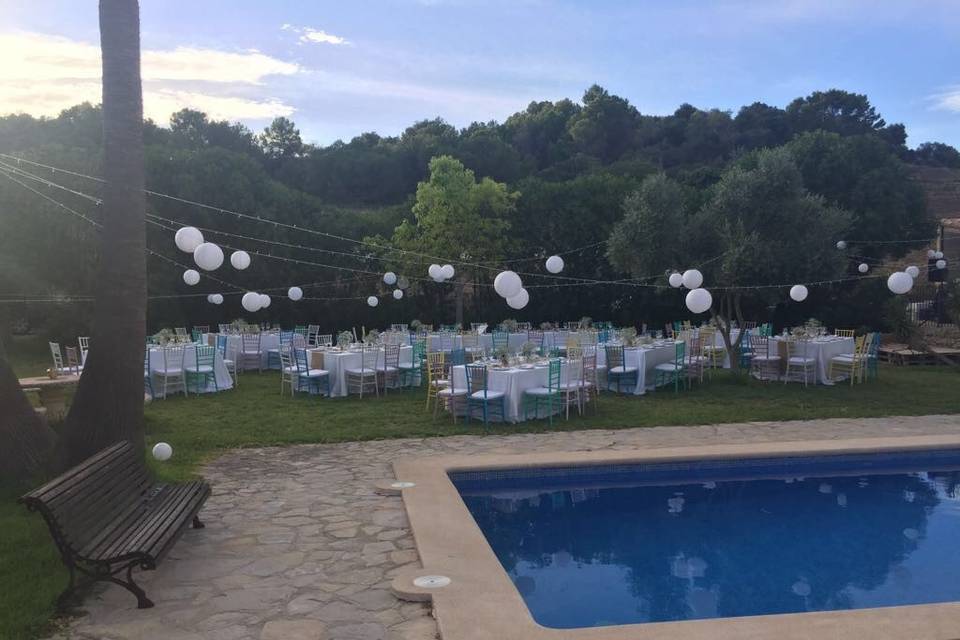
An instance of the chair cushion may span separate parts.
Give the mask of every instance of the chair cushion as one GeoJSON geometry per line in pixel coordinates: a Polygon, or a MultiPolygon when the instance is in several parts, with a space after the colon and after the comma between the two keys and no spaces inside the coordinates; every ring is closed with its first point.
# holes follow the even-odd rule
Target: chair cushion
{"type": "Polygon", "coordinates": [[[345,373],[353,375],[364,376],[376,375],[376,370],[372,369],[373,368],[368,369],[354,368],[349,368],[345,370],[345,373]]]}
{"type": "Polygon", "coordinates": [[[450,388],[445,388],[438,391],[437,395],[445,397],[458,397],[467,395],[467,389],[458,389],[454,390],[450,388]]]}
{"type": "Polygon", "coordinates": [[[664,363],[662,364],[656,365],[655,369],[661,371],[672,372],[683,369],[682,364],[680,367],[674,363],[664,363]]]}
{"type": "MultiPolygon", "coordinates": [[[[486,393],[486,399],[490,400],[502,398],[505,394],[503,393],[505,392],[488,390],[486,393]]],[[[484,400],[484,391],[481,390],[473,393],[470,397],[477,400],[484,400]]]]}
{"type": "Polygon", "coordinates": [[[559,390],[551,390],[546,387],[535,387],[524,391],[524,395],[543,396],[547,396],[556,394],[559,390]]]}
{"type": "Polygon", "coordinates": [[[639,370],[635,367],[623,366],[616,366],[609,369],[609,373],[616,374],[627,374],[636,372],[639,370]]]}

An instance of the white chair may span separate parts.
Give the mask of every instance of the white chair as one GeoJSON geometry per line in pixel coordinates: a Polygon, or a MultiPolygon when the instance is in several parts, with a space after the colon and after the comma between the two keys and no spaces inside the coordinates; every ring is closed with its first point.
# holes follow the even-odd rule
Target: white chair
{"type": "Polygon", "coordinates": [[[784,385],[790,380],[791,374],[795,376],[798,374],[802,375],[804,386],[808,386],[808,382],[810,378],[816,379],[816,359],[808,355],[809,351],[809,340],[798,339],[794,339],[787,342],[787,354],[786,367],[784,375],[784,385]]]}
{"type": "Polygon", "coordinates": [[[182,391],[186,397],[187,391],[185,382],[184,359],[184,349],[181,345],[176,347],[166,347],[161,350],[162,360],[163,364],[162,368],[153,370],[154,376],[158,378],[162,386],[162,397],[166,399],[168,392],[182,391]]]}
{"type": "Polygon", "coordinates": [[[346,385],[348,395],[354,390],[358,391],[361,398],[371,388],[378,397],[379,391],[377,366],[379,358],[378,349],[361,347],[360,357],[360,367],[349,368],[345,370],[346,385]]]}

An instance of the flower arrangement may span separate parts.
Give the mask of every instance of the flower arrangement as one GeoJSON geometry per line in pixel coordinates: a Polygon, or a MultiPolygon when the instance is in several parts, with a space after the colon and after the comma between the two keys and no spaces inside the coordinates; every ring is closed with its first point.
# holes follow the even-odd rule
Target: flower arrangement
{"type": "Polygon", "coordinates": [[[340,331],[337,336],[337,346],[343,349],[347,348],[351,343],[353,338],[352,334],[348,331],[340,331]]]}
{"type": "Polygon", "coordinates": [[[509,318],[502,321],[500,326],[502,330],[511,333],[515,333],[518,329],[518,323],[516,319],[509,318]]]}
{"type": "Polygon", "coordinates": [[[521,353],[525,359],[529,360],[538,352],[538,348],[536,344],[531,341],[525,341],[521,346],[521,353]]]}

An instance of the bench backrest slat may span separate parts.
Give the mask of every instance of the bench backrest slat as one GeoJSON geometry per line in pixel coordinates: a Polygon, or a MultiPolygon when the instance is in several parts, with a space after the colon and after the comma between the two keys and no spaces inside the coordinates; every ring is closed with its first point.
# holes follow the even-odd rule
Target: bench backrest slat
{"type": "Polygon", "coordinates": [[[52,481],[22,497],[21,502],[41,511],[55,529],[56,535],[76,553],[95,542],[111,536],[131,513],[135,513],[143,500],[143,494],[150,484],[149,473],[130,443],[122,442],[105,449],[52,481]]]}

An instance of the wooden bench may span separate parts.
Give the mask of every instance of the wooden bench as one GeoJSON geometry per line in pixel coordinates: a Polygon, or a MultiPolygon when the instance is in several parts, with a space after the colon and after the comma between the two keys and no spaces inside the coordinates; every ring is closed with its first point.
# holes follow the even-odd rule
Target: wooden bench
{"type": "Polygon", "coordinates": [[[87,577],[87,582],[108,581],[124,587],[137,597],[139,609],[154,606],[132,577],[132,569],[153,570],[190,523],[196,528],[204,527],[197,515],[210,493],[209,485],[201,480],[178,485],[154,484],[140,455],[129,442],[120,442],[100,452],[41,487],[21,497],[18,501],[42,515],[70,573],[69,584],[58,601],[63,606],[76,589],[78,572],[87,577]]]}

